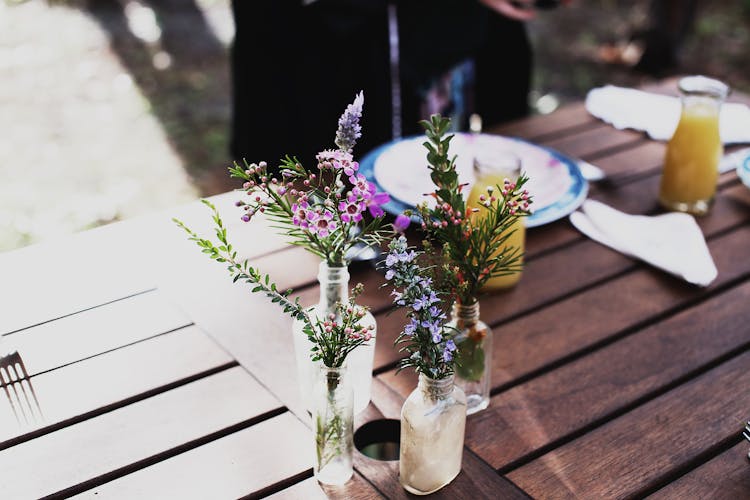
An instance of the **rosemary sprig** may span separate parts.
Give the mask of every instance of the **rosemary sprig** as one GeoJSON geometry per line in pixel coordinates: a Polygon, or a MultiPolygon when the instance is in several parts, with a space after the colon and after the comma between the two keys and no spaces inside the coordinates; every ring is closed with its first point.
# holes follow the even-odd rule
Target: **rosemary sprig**
{"type": "Polygon", "coordinates": [[[443,249],[443,261],[440,288],[451,290],[459,302],[466,304],[472,303],[485,283],[491,278],[520,272],[522,254],[521,249],[507,246],[507,242],[513,233],[513,226],[519,218],[529,215],[530,196],[524,187],[529,178],[522,174],[515,180],[506,179],[502,185],[489,186],[484,200],[479,202],[479,206],[467,206],[462,193],[466,185],[460,184],[455,165],[455,156],[449,156],[450,143],[454,135],[446,135],[450,125],[450,119],[434,114],[429,120],[420,122],[424,128],[428,139],[425,143],[431,178],[436,188],[432,194],[436,205],[420,204],[417,209],[423,221],[422,227],[433,242],[443,249]]]}

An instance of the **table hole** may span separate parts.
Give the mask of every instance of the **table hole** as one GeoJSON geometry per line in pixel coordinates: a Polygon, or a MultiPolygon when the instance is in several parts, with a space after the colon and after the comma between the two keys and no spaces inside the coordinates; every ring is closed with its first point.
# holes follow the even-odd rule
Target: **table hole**
{"type": "Polygon", "coordinates": [[[393,419],[379,419],[367,423],[361,426],[354,434],[354,445],[363,455],[377,460],[388,461],[399,460],[400,426],[400,421],[393,419]]]}

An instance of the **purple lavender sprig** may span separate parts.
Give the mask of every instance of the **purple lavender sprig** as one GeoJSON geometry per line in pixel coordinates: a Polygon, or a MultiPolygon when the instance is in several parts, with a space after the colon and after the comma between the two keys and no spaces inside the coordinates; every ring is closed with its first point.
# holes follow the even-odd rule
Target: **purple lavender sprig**
{"type": "Polygon", "coordinates": [[[352,153],[357,140],[361,137],[361,128],[360,121],[362,114],[364,99],[363,92],[359,92],[352,103],[348,105],[344,112],[338,120],[338,129],[336,135],[335,144],[343,151],[347,153],[352,153]]]}
{"type": "Polygon", "coordinates": [[[433,288],[432,280],[417,262],[420,253],[408,247],[406,237],[400,236],[390,242],[385,264],[387,270],[385,277],[394,287],[393,295],[395,304],[407,307],[409,321],[396,339],[395,344],[403,344],[401,350],[410,354],[399,362],[399,370],[412,365],[418,372],[434,379],[442,379],[454,373],[454,362],[457,348],[454,341],[457,330],[446,326],[447,316],[444,309],[446,304],[441,300],[441,294],[433,288]]]}

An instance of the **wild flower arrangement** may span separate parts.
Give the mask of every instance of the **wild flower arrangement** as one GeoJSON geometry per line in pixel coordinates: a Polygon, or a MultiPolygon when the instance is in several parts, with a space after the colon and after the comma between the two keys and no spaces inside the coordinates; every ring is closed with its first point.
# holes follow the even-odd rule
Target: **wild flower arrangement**
{"type": "MultiPolygon", "coordinates": [[[[298,245],[319,256],[330,266],[345,267],[354,246],[378,244],[387,234],[383,229],[383,210],[379,206],[388,201],[388,194],[380,193],[358,172],[358,163],[353,159],[352,151],[361,133],[360,121],[364,97],[361,92],[339,119],[335,142],[339,149],[322,151],[317,156],[317,171],[310,171],[303,167],[297,159],[287,156],[279,167],[280,177],[273,174],[265,162],[249,164],[243,160],[244,167],[234,164],[230,169],[231,176],[244,180],[243,189],[248,196],[248,201],[238,201],[237,205],[244,208],[243,220],[248,222],[258,213],[264,213],[298,245]],[[367,209],[373,220],[366,221],[364,215],[367,209]]],[[[302,325],[302,330],[311,344],[310,359],[333,369],[326,372],[324,401],[313,409],[316,432],[316,453],[315,475],[321,481],[345,481],[351,473],[352,406],[340,403],[343,386],[339,370],[350,353],[373,338],[375,325],[364,326],[367,310],[354,303],[363,286],[357,285],[347,301],[330,301],[336,305],[319,316],[290,298],[292,290],[280,291],[270,277],[238,259],[217,209],[207,200],[202,201],[212,210],[218,244],[200,237],[179,220],[173,219],[211,259],[225,263],[234,281],[244,281],[250,284],[253,292],[264,294],[302,325]]]]}
{"type": "Polygon", "coordinates": [[[521,271],[521,254],[519,248],[506,248],[506,243],[511,234],[511,229],[518,218],[528,216],[530,212],[531,197],[524,186],[529,179],[523,174],[515,180],[505,179],[503,185],[487,186],[487,195],[480,197],[479,206],[467,206],[461,191],[467,184],[460,184],[455,166],[455,157],[449,157],[449,146],[453,135],[444,136],[450,127],[450,119],[435,115],[421,123],[429,140],[423,144],[428,150],[427,158],[432,180],[437,189],[430,194],[436,201],[433,207],[425,203],[418,205],[417,210],[422,219],[422,228],[434,243],[441,246],[446,261],[439,275],[444,282],[440,287],[448,289],[459,303],[467,305],[475,302],[480,290],[488,279],[521,271]],[[481,217],[471,217],[482,211],[481,217]]]}
{"type": "Polygon", "coordinates": [[[442,379],[452,374],[454,370],[454,358],[457,348],[453,338],[456,331],[445,326],[447,319],[445,308],[446,302],[441,301],[441,293],[433,288],[433,279],[429,276],[429,270],[420,266],[418,259],[421,253],[409,248],[405,236],[400,236],[390,241],[388,254],[385,261],[386,271],[386,279],[391,282],[394,288],[393,294],[395,305],[409,307],[408,317],[409,321],[396,340],[396,344],[404,344],[400,351],[410,354],[399,362],[399,370],[412,366],[419,372],[433,379],[442,379]]]}
{"type": "Polygon", "coordinates": [[[216,207],[208,200],[201,201],[211,209],[215,228],[215,235],[219,243],[217,244],[208,239],[201,238],[178,219],[172,219],[176,224],[188,233],[190,241],[194,241],[210,259],[227,264],[227,268],[234,282],[244,281],[253,286],[252,293],[264,293],[272,302],[278,304],[284,312],[304,323],[304,332],[312,344],[311,359],[332,368],[341,367],[348,354],[371,338],[370,329],[361,327],[358,323],[366,314],[366,308],[355,304],[356,297],[362,292],[363,287],[360,283],[354,288],[348,302],[336,304],[337,314],[322,319],[312,316],[299,303],[299,298],[290,299],[293,289],[280,291],[267,273],[263,274],[246,261],[240,262],[237,257],[237,252],[228,240],[226,229],[216,207]]]}
{"type": "Polygon", "coordinates": [[[243,189],[248,196],[248,200],[236,202],[245,210],[242,220],[248,222],[258,213],[264,213],[291,238],[292,244],[301,246],[325,260],[330,266],[345,266],[351,256],[350,252],[354,247],[378,245],[387,235],[383,228],[383,210],[380,206],[389,201],[389,194],[376,191],[375,185],[358,173],[359,163],[353,159],[352,152],[357,140],[361,137],[361,120],[364,98],[361,91],[340,117],[335,142],[337,149],[320,151],[316,156],[317,164],[315,170],[305,169],[296,157],[287,156],[280,165],[280,176],[273,175],[265,162],[240,165],[236,163],[230,169],[231,176],[243,180],[243,189]],[[363,216],[366,210],[372,216],[369,221],[363,216]]]}

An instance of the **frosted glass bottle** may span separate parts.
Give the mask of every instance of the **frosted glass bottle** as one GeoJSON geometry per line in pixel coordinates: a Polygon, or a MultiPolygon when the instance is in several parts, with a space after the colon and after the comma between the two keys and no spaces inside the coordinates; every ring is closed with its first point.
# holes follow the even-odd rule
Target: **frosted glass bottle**
{"type": "Polygon", "coordinates": [[[453,375],[443,379],[431,379],[420,373],[418,386],[405,401],[401,413],[401,425],[399,475],[400,483],[408,492],[418,495],[425,495],[435,492],[451,482],[460,472],[462,459],[466,417],[466,399],[462,390],[455,386],[453,375]]]}
{"type": "MultiPolygon", "coordinates": [[[[370,399],[373,364],[377,330],[374,316],[368,311],[360,323],[364,326],[373,325],[372,336],[370,341],[351,352],[347,357],[348,371],[354,394],[354,414],[358,413],[368,406],[370,399]]],[[[331,314],[336,314],[336,302],[346,303],[349,296],[349,273],[346,266],[329,266],[324,260],[319,267],[318,280],[320,284],[320,298],[318,304],[308,309],[312,316],[323,319],[331,314]]],[[[303,404],[308,409],[312,409],[311,392],[312,386],[315,375],[315,365],[310,358],[310,351],[313,345],[308,339],[304,332],[304,323],[296,320],[293,325],[293,336],[298,377],[303,404]]]]}

